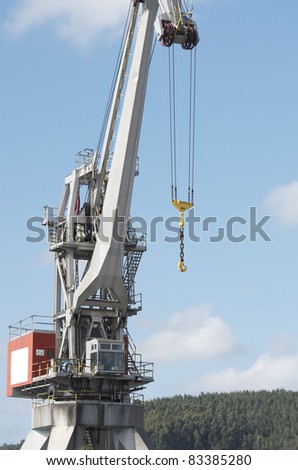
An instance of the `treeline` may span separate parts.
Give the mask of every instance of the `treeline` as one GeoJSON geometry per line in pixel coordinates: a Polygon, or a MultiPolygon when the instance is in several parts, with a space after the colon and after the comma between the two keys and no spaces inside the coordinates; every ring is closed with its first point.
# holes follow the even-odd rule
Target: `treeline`
{"type": "Polygon", "coordinates": [[[183,449],[194,450],[259,450],[272,449],[281,450],[298,449],[298,392],[277,390],[272,392],[264,391],[253,392],[249,391],[226,393],[209,393],[196,396],[175,396],[171,398],[162,398],[148,401],[145,406],[145,429],[151,439],[155,449],[166,450],[179,450],[183,449]]]}
{"type": "Polygon", "coordinates": [[[0,450],[19,450],[21,447],[24,441],[23,439],[20,443],[16,444],[10,444],[4,443],[1,447],[0,445],[0,450]]]}

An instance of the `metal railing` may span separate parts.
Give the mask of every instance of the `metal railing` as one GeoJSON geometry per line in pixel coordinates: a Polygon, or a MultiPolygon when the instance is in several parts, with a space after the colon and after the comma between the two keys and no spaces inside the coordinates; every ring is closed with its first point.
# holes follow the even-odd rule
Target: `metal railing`
{"type": "Polygon", "coordinates": [[[9,326],[9,341],[33,331],[54,331],[54,326],[53,317],[49,316],[32,315],[20,321],[9,326]]]}
{"type": "Polygon", "coordinates": [[[85,148],[85,149],[77,153],[76,154],[76,158],[77,156],[76,162],[80,167],[82,166],[86,166],[91,164],[93,159],[94,154],[94,150],[89,148],[85,148]]]}
{"type": "MultiPolygon", "coordinates": [[[[82,361],[78,359],[59,359],[50,359],[33,364],[33,369],[32,374],[33,380],[43,379],[58,374],[63,374],[67,375],[69,374],[77,376],[83,375],[87,373],[92,374],[92,368],[89,360],[85,359],[82,361]]],[[[143,362],[141,354],[135,354],[129,355],[128,364],[128,375],[143,377],[147,379],[153,379],[153,362],[143,362]]],[[[114,371],[101,371],[103,375],[114,371]]]]}
{"type": "Polygon", "coordinates": [[[55,358],[57,359],[52,359],[39,362],[33,364],[33,374],[32,372],[33,379],[45,378],[54,374],[61,373],[74,374],[79,375],[84,372],[86,359],[83,364],[81,360],[75,359],[59,359],[55,358]]]}
{"type": "Polygon", "coordinates": [[[143,362],[142,357],[142,355],[138,353],[134,353],[130,355],[129,354],[128,369],[129,373],[132,375],[137,375],[141,377],[143,377],[147,379],[153,379],[154,369],[154,363],[152,362],[143,362]]]}
{"type": "MultiPolygon", "coordinates": [[[[114,395],[107,396],[103,399],[101,395],[93,396],[91,400],[96,400],[99,402],[106,403],[136,405],[144,405],[144,395],[136,392],[129,393],[131,394],[123,393],[118,393],[116,399],[114,395]]],[[[43,405],[46,403],[53,403],[58,400],[61,401],[61,395],[45,395],[43,392],[35,397],[32,401],[32,406],[35,408],[43,405]]],[[[67,396],[67,401],[77,402],[81,400],[86,398],[86,396],[79,393],[67,396]]]]}

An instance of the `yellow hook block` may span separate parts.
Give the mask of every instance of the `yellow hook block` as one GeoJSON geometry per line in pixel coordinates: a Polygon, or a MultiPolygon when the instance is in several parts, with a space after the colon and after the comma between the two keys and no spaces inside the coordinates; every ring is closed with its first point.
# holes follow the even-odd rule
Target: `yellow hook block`
{"type": "Polygon", "coordinates": [[[180,218],[179,225],[180,227],[184,227],[184,212],[189,209],[193,206],[193,204],[189,202],[177,200],[172,200],[172,203],[175,208],[180,211],[180,218]]]}
{"type": "Polygon", "coordinates": [[[191,208],[194,205],[190,202],[183,201],[177,200],[172,200],[172,203],[175,208],[181,212],[179,213],[183,212],[182,213],[191,208]]]}

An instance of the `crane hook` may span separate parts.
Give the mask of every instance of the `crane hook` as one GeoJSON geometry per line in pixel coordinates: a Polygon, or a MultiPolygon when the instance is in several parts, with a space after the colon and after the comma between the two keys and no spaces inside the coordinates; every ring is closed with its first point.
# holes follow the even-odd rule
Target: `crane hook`
{"type": "Polygon", "coordinates": [[[172,200],[172,203],[177,210],[179,210],[180,214],[179,224],[180,230],[180,259],[178,263],[178,268],[180,272],[184,272],[188,269],[184,262],[184,212],[192,207],[194,205],[190,202],[188,202],[177,200],[172,200]]]}

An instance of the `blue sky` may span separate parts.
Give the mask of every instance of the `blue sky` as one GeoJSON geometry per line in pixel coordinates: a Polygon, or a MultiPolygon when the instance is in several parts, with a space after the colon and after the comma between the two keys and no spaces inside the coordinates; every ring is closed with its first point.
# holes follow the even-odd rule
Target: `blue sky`
{"type": "MultiPolygon", "coordinates": [[[[157,228],[157,241],[149,243],[138,272],[136,290],[143,293],[143,312],[129,323],[130,331],[144,359],[155,363],[155,381],[145,392],[146,399],[177,394],[250,389],[298,389],[297,249],[298,211],[297,127],[298,109],[297,21],[298,7],[296,0],[289,0],[285,3],[275,0],[194,0],[195,18],[199,26],[196,144],[196,182],[195,215],[202,220],[194,225],[201,242],[193,242],[186,237],[186,262],[189,270],[182,275],[177,269],[179,245],[163,241],[168,234],[161,223],[157,228]],[[255,241],[250,240],[250,207],[255,207],[257,222],[267,215],[272,216],[263,226],[271,241],[265,241],[258,233],[255,241]],[[241,244],[227,239],[227,225],[232,217],[242,217],[247,223],[233,225],[233,236],[247,235],[241,244]],[[204,232],[202,222],[209,216],[218,220],[204,232]],[[219,243],[210,242],[222,226],[225,238],[219,243]]],[[[31,235],[26,225],[30,217],[43,216],[43,205],[57,206],[63,188],[64,178],[75,166],[75,153],[87,147],[96,147],[129,0],[108,0],[2,0],[0,7],[1,106],[0,111],[2,170],[1,238],[2,254],[1,363],[0,442],[15,442],[26,436],[30,427],[31,405],[29,401],[5,398],[7,326],[32,314],[51,315],[53,306],[53,265],[47,242],[29,243],[24,240],[31,235]]],[[[151,66],[139,153],[140,174],[135,183],[132,215],[142,216],[149,223],[156,216],[168,217],[177,215],[170,202],[170,186],[166,50],[157,45],[151,66]]],[[[183,89],[185,77],[182,59],[177,79],[183,89]]],[[[180,155],[179,176],[183,177],[183,161],[188,155],[180,155]]],[[[187,120],[180,121],[183,130],[187,120]]]]}

